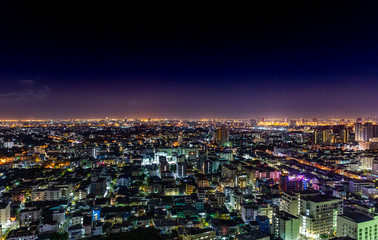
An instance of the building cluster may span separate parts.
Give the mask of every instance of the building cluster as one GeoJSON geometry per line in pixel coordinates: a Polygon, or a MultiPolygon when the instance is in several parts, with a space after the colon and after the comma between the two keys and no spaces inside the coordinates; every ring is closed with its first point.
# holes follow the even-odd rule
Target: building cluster
{"type": "Polygon", "coordinates": [[[2,238],[16,240],[49,239],[87,239],[117,235],[126,238],[138,235],[163,239],[202,240],[227,239],[289,240],[304,239],[378,239],[378,190],[376,182],[378,175],[378,153],[373,147],[361,148],[361,143],[374,143],[376,124],[372,121],[296,119],[271,120],[267,119],[247,120],[127,120],[89,120],[5,121],[0,123],[0,232],[2,238]]]}

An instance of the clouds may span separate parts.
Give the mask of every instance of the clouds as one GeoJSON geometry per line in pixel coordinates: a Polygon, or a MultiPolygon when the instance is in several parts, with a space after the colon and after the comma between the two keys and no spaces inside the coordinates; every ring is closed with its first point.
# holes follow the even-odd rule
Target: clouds
{"type": "Polygon", "coordinates": [[[31,80],[22,80],[21,79],[20,84],[27,85],[32,85],[36,82],[35,81],[31,80]]]}
{"type": "Polygon", "coordinates": [[[40,85],[36,82],[32,80],[23,80],[19,81],[17,86],[7,91],[0,92],[0,104],[19,103],[23,104],[26,103],[30,103],[37,102],[48,97],[51,90],[48,86],[44,85],[40,85]]]}

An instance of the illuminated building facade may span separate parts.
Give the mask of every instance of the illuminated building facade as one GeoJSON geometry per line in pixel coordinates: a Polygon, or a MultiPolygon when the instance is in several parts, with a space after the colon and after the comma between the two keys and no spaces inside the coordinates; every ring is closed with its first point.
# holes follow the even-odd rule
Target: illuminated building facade
{"type": "Polygon", "coordinates": [[[366,239],[378,239],[378,216],[364,213],[356,210],[354,211],[347,211],[343,214],[337,217],[337,237],[348,237],[359,240],[366,239]]]}
{"type": "Polygon", "coordinates": [[[343,125],[337,125],[333,126],[327,126],[319,127],[315,129],[314,136],[315,144],[334,144],[347,143],[349,139],[349,132],[347,128],[343,125]]]}
{"type": "Polygon", "coordinates": [[[355,141],[362,142],[370,142],[372,138],[377,137],[378,137],[378,125],[373,125],[373,123],[371,122],[366,122],[364,123],[359,122],[355,123],[355,141]]]}
{"type": "Polygon", "coordinates": [[[279,209],[280,211],[284,211],[290,214],[295,216],[299,216],[300,207],[301,201],[301,197],[311,196],[315,196],[318,195],[318,192],[312,191],[305,191],[291,192],[287,191],[289,192],[282,192],[281,199],[280,197],[279,209]]]}
{"type": "Polygon", "coordinates": [[[227,126],[222,126],[216,130],[213,135],[213,140],[216,144],[220,145],[225,146],[229,144],[229,130],[225,127],[227,126]]]}
{"type": "Polygon", "coordinates": [[[272,222],[271,233],[274,237],[275,239],[290,240],[295,240],[299,239],[299,227],[300,223],[299,218],[288,213],[283,211],[277,211],[273,213],[273,218],[272,222]]]}
{"type": "Polygon", "coordinates": [[[6,226],[10,221],[10,214],[11,210],[10,203],[8,203],[2,202],[4,203],[0,203],[0,222],[1,226],[6,226]]]}
{"type": "Polygon", "coordinates": [[[315,196],[303,197],[301,200],[299,218],[300,216],[300,233],[307,237],[311,237],[317,239],[322,235],[332,235],[336,231],[337,225],[337,216],[343,213],[343,208],[342,199],[320,195],[315,196]]]}
{"type": "Polygon", "coordinates": [[[291,191],[298,191],[307,190],[309,182],[309,179],[306,178],[302,175],[295,176],[297,175],[290,176],[286,174],[282,174],[280,180],[280,189],[282,192],[291,191]]]}

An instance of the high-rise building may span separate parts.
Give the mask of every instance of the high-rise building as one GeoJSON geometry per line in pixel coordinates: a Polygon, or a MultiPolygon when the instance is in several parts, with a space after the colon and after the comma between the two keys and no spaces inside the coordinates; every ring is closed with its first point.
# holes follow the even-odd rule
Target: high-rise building
{"type": "Polygon", "coordinates": [[[6,141],[8,142],[4,142],[4,148],[8,148],[9,149],[14,147],[14,142],[12,141],[6,141]]]}
{"type": "Polygon", "coordinates": [[[281,199],[280,197],[279,209],[280,211],[284,211],[290,214],[295,216],[299,216],[300,204],[301,197],[311,196],[315,196],[319,194],[318,192],[314,191],[299,191],[297,192],[282,192],[281,199]]]}
{"type": "Polygon", "coordinates": [[[355,211],[347,210],[341,215],[337,216],[337,229],[336,233],[337,237],[349,237],[353,239],[359,240],[370,239],[378,239],[378,227],[377,229],[378,221],[378,217],[374,214],[368,214],[361,212],[356,209],[355,211]]]}
{"type": "Polygon", "coordinates": [[[98,150],[97,147],[93,147],[92,150],[92,157],[96,159],[97,159],[98,150]]]}
{"type": "Polygon", "coordinates": [[[307,179],[302,175],[296,176],[290,176],[286,174],[281,174],[280,181],[280,189],[282,192],[293,191],[298,191],[307,190],[309,179],[307,179]]]}
{"type": "Polygon", "coordinates": [[[378,176],[378,159],[374,159],[373,161],[372,168],[372,174],[378,176]]]}
{"type": "Polygon", "coordinates": [[[271,229],[271,233],[274,237],[275,239],[290,240],[295,240],[299,239],[299,228],[300,222],[299,218],[286,212],[282,211],[277,211],[273,213],[273,217],[271,229]]]}
{"type": "Polygon", "coordinates": [[[358,121],[355,125],[355,141],[364,141],[363,138],[363,124],[359,122],[358,121]]]}
{"type": "Polygon", "coordinates": [[[187,164],[184,162],[178,162],[177,165],[177,175],[180,177],[185,177],[187,174],[187,164]]]}
{"type": "Polygon", "coordinates": [[[373,125],[373,137],[378,137],[378,125],[373,125]]]}
{"type": "Polygon", "coordinates": [[[165,158],[160,158],[159,163],[159,172],[161,176],[164,172],[166,172],[170,171],[170,166],[168,162],[165,158]]]}
{"type": "Polygon", "coordinates": [[[315,144],[334,144],[347,143],[349,139],[349,132],[345,125],[337,125],[333,126],[324,126],[316,128],[314,134],[315,144]]]}
{"type": "Polygon", "coordinates": [[[336,125],[332,127],[332,129],[333,137],[332,142],[337,144],[340,143],[347,143],[349,140],[349,132],[348,128],[344,125],[336,125]]]}
{"type": "Polygon", "coordinates": [[[294,127],[298,125],[297,124],[296,120],[290,120],[289,125],[290,127],[294,127]]]}
{"type": "Polygon", "coordinates": [[[362,142],[369,142],[371,138],[376,137],[378,136],[374,134],[378,134],[378,127],[371,122],[367,122],[363,124],[359,122],[358,122],[356,123],[355,124],[355,141],[362,142]]]}
{"type": "Polygon", "coordinates": [[[314,134],[315,136],[314,141],[315,139],[315,144],[331,144],[333,140],[333,133],[331,128],[329,127],[317,127],[319,128],[315,129],[315,133],[314,134]]]}
{"type": "Polygon", "coordinates": [[[214,132],[213,137],[213,141],[218,144],[224,146],[228,145],[229,143],[229,132],[226,126],[223,125],[214,132]]]}
{"type": "Polygon", "coordinates": [[[300,233],[305,236],[317,239],[322,235],[331,235],[336,230],[337,226],[337,216],[343,213],[343,204],[342,199],[320,195],[315,196],[302,197],[300,205],[300,233]]]}
{"type": "Polygon", "coordinates": [[[372,137],[373,139],[373,126],[372,122],[366,122],[364,125],[364,138],[365,142],[369,142],[372,137]]]}
{"type": "Polygon", "coordinates": [[[365,154],[365,155],[360,156],[358,159],[361,171],[362,170],[372,170],[373,164],[373,160],[374,162],[375,157],[372,155],[365,154]]]}
{"type": "Polygon", "coordinates": [[[0,223],[3,227],[7,225],[10,221],[10,214],[11,210],[10,203],[2,202],[0,204],[0,223]]]}

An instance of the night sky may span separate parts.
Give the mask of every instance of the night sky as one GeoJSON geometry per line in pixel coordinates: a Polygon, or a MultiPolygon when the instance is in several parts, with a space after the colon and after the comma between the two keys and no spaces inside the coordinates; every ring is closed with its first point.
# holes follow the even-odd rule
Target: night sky
{"type": "Polygon", "coordinates": [[[305,5],[276,5],[248,7],[218,12],[215,8],[205,9],[194,6],[193,10],[177,6],[174,11],[163,7],[149,9],[114,5],[80,6],[66,2],[48,5],[16,5],[14,1],[1,1],[0,6],[0,119],[89,118],[122,118],[126,116],[130,118],[245,118],[268,117],[341,117],[378,116],[378,18],[376,1],[362,1],[348,6],[346,1],[333,1],[332,5],[316,5],[310,1],[305,5]]]}

